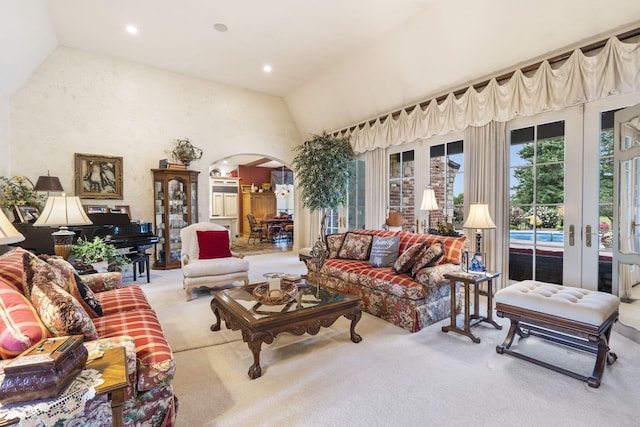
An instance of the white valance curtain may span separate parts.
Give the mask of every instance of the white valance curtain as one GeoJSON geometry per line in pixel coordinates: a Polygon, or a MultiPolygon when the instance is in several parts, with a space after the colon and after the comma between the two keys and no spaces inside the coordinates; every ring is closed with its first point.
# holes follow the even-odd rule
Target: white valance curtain
{"type": "Polygon", "coordinates": [[[433,98],[424,110],[419,104],[409,113],[403,109],[395,119],[391,114],[370,124],[339,132],[340,136],[349,136],[355,151],[361,153],[393,145],[397,145],[451,132],[464,130],[469,126],[482,126],[492,121],[506,122],[518,116],[528,116],[610,96],[640,90],[640,79],[638,75],[640,68],[640,43],[623,43],[614,37],[608,40],[604,47],[595,55],[588,56],[578,49],[560,66],[555,69],[546,60],[529,78],[518,69],[509,80],[500,85],[494,78],[479,92],[471,87],[457,99],[451,92],[440,105],[433,98]]]}

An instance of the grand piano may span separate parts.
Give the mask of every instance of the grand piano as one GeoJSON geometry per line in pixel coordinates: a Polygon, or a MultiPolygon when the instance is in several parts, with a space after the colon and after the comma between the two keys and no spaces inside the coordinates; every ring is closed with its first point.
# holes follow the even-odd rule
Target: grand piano
{"type": "MultiPolygon", "coordinates": [[[[151,223],[131,223],[128,213],[91,213],[87,215],[94,224],[83,226],[72,226],[68,228],[75,232],[74,243],[81,237],[87,240],[92,240],[96,236],[102,238],[119,249],[128,249],[128,253],[143,253],[158,242],[158,237],[153,234],[153,227],[151,223]]],[[[37,254],[54,254],[53,239],[51,235],[58,228],[50,227],[35,227],[30,223],[19,223],[14,226],[25,236],[25,240],[16,244],[37,254]]]]}

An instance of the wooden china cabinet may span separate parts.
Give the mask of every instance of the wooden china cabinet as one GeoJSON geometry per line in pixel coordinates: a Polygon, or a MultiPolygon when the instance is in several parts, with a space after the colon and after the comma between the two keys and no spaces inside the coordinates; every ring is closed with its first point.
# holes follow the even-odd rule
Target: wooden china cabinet
{"type": "Polygon", "coordinates": [[[181,267],[181,246],[180,229],[198,221],[198,171],[175,169],[152,169],[154,190],[155,232],[159,239],[155,247],[154,262],[153,267],[157,269],[172,269],[181,267]]]}

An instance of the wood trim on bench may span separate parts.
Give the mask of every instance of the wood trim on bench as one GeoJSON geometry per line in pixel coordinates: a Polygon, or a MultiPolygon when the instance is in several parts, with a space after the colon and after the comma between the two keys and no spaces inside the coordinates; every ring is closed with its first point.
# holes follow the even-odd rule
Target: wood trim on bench
{"type": "Polygon", "coordinates": [[[613,325],[618,319],[618,311],[613,312],[601,325],[593,325],[501,303],[496,303],[496,313],[498,317],[510,319],[511,325],[503,344],[496,347],[496,351],[500,354],[506,353],[513,356],[586,382],[590,386],[595,388],[599,387],[604,370],[605,363],[611,366],[617,359],[616,354],[610,351],[608,343],[613,325]],[[532,335],[544,339],[573,348],[596,354],[596,359],[593,371],[589,376],[565,369],[515,351],[510,348],[514,341],[517,334],[521,340],[532,335]]]}

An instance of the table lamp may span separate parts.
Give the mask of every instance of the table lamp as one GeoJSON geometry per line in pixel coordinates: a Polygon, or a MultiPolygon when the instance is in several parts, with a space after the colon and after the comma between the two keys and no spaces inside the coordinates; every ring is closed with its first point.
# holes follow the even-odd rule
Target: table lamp
{"type": "MultiPolygon", "coordinates": [[[[435,191],[431,188],[426,188],[423,192],[421,207],[420,209],[424,211],[434,211],[439,209],[435,195],[435,191]]],[[[429,230],[431,230],[431,215],[429,212],[429,230]]]]}
{"type": "Polygon", "coordinates": [[[62,196],[52,196],[48,198],[45,206],[37,221],[32,225],[37,226],[46,226],[59,227],[59,230],[52,234],[54,241],[54,253],[66,260],[70,255],[74,232],[68,229],[68,226],[90,225],[92,222],[85,213],[78,196],[62,196]]]}
{"type": "MultiPolygon", "coordinates": [[[[4,246],[10,244],[19,242],[25,240],[25,238],[12,224],[0,209],[0,245],[4,246]]],[[[6,251],[1,249],[0,249],[0,254],[6,251]]]]}
{"type": "Polygon", "coordinates": [[[34,187],[34,191],[41,192],[63,192],[64,190],[58,177],[52,176],[46,175],[48,176],[39,176],[39,177],[34,187]]]}
{"type": "Polygon", "coordinates": [[[471,204],[468,217],[463,225],[464,228],[469,228],[476,229],[476,251],[475,256],[481,256],[481,247],[482,229],[494,229],[496,227],[490,216],[487,204],[471,204]]]}

